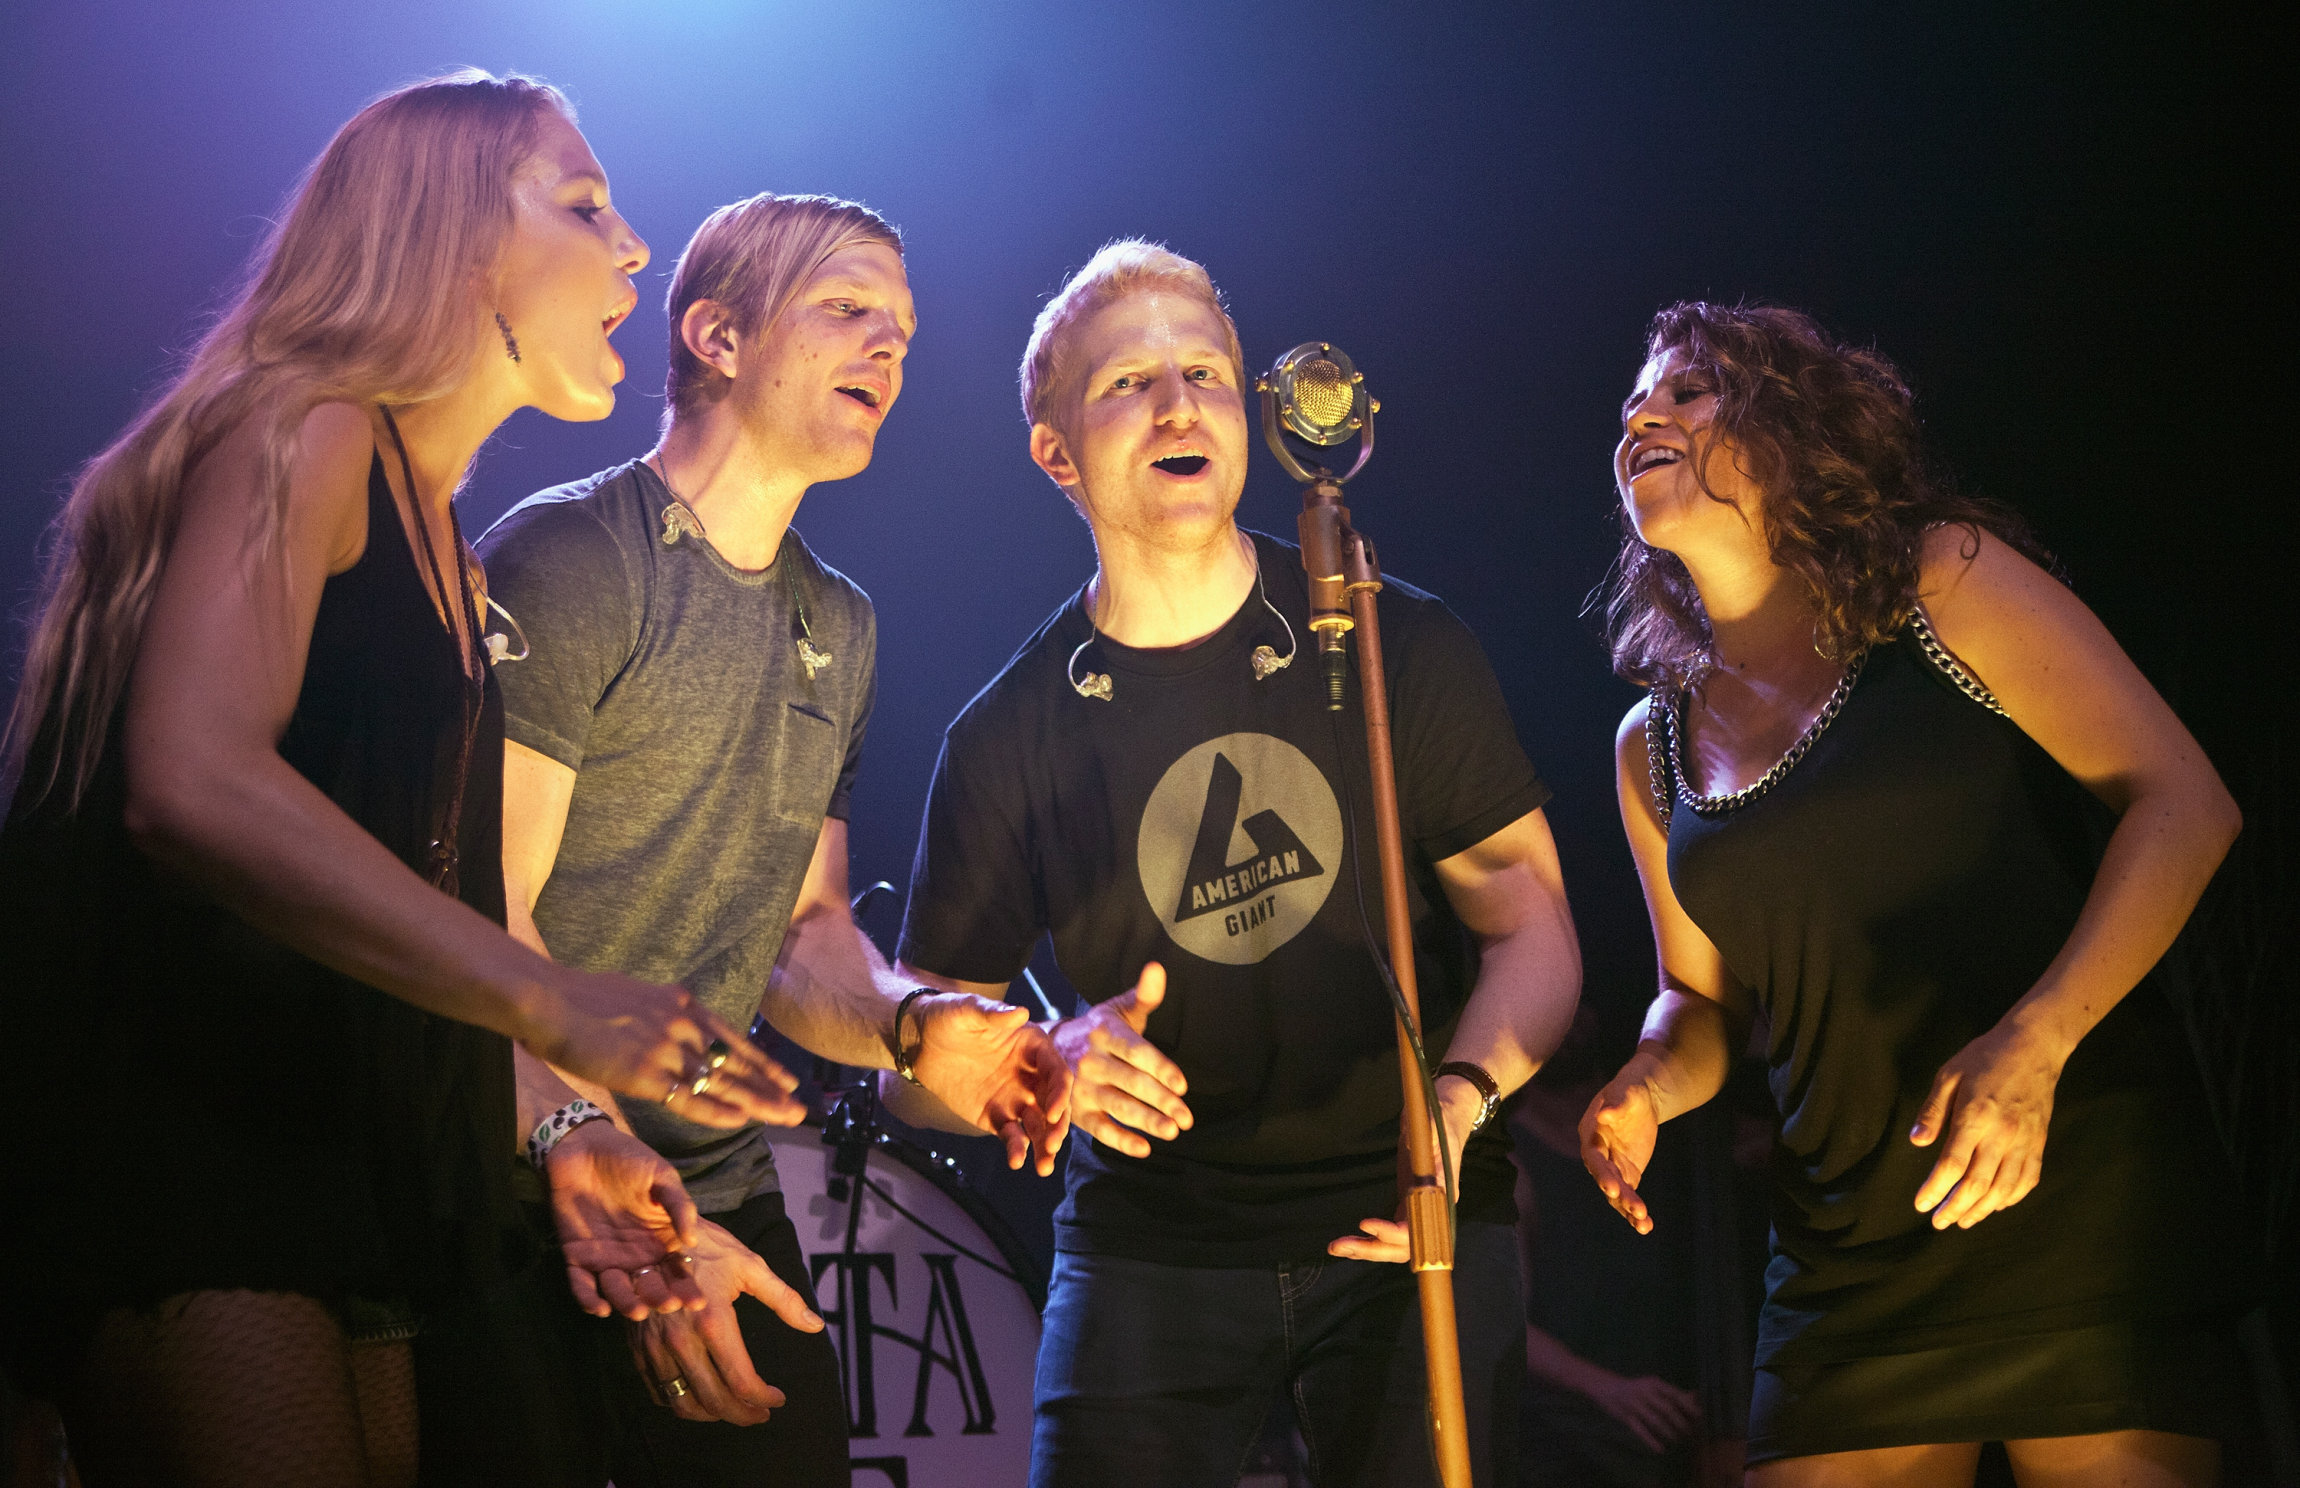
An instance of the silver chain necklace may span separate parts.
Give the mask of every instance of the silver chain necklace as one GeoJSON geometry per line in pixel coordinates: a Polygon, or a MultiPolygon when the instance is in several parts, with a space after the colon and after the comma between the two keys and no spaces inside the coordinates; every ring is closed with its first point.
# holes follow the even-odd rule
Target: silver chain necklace
{"type": "MultiPolygon", "coordinates": [[[[1656,686],[1649,696],[1646,729],[1649,760],[1649,784],[1664,832],[1670,826],[1677,784],[1685,780],[1678,749],[1683,724],[1677,713],[1689,700],[1688,692],[1656,686]]],[[[1732,810],[1767,792],[1800,760],[1841,709],[1867,656],[1866,650],[1855,657],[1815,720],[1766,775],[1742,790],[1709,797],[1697,796],[1684,787],[1682,793],[1698,815],[1711,816],[1732,810]]],[[[2010,717],[1989,688],[1940,643],[1920,605],[1912,604],[1906,622],[1925,659],[1967,698],[2001,717],[2010,717]]]]}
{"type": "Polygon", "coordinates": [[[1696,794],[1687,783],[1679,750],[1684,725],[1679,713],[1690,701],[1690,690],[1655,687],[1649,697],[1646,723],[1650,784],[1662,827],[1666,832],[1672,821],[1674,800],[1681,795],[1698,816],[1709,817],[1732,811],[1768,793],[1803,758],[1841,711],[1859,676],[1868,654],[1866,650],[1855,655],[1813,721],[1765,774],[1752,783],[1734,791],[1705,796],[1696,794]]]}

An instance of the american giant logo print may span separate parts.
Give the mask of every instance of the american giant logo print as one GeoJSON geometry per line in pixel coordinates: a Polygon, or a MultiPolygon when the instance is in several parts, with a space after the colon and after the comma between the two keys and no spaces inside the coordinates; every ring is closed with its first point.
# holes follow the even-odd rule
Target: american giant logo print
{"type": "Polygon", "coordinates": [[[1166,771],[1145,806],[1138,837],[1137,866],[1144,894],[1177,945],[1207,960],[1228,964],[1254,964],[1293,938],[1316,914],[1331,890],[1343,847],[1341,813],[1327,778],[1298,748],[1269,734],[1243,732],[1217,737],[1187,752],[1166,771]]]}

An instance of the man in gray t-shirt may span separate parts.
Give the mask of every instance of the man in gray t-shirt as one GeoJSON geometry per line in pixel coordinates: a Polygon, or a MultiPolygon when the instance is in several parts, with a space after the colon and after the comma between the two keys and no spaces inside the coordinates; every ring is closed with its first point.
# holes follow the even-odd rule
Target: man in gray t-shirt
{"type": "MultiPolygon", "coordinates": [[[[646,458],[522,501],[479,542],[497,607],[506,727],[504,861],[511,932],[562,960],[678,983],[739,1028],[760,1011],[787,1037],[839,1063],[904,1069],[961,1118],[1003,1135],[1016,1166],[1035,1143],[1045,1173],[1066,1129],[1067,1068],[1022,1010],[898,982],[847,912],[846,816],[876,683],[874,610],[861,589],[819,561],[788,523],[809,486],[860,472],[898,391],[914,318],[897,235],[866,208],[825,198],[760,196],[716,212],[690,242],[671,286],[671,406],[661,445],[646,458]]],[[[426,1481],[567,1485],[846,1484],[847,1417],[828,1335],[790,1327],[762,1304],[813,1291],[761,1126],[730,1133],[685,1119],[685,1084],[650,1102],[576,1086],[670,1162],[704,1219],[692,1269],[711,1305],[629,1324],[580,1314],[548,1275],[426,1329],[423,1409],[426,1481]]],[[[559,1073],[530,1063],[522,1088],[558,1087],[559,1073]]]]}

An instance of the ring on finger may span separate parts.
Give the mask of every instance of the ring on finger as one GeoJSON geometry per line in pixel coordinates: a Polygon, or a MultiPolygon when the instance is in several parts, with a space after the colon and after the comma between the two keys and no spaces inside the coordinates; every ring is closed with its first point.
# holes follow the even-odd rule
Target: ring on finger
{"type": "Polygon", "coordinates": [[[705,1048],[705,1066],[711,1070],[717,1070],[726,1064],[732,1052],[731,1047],[724,1039],[713,1037],[705,1048]]]}
{"type": "Polygon", "coordinates": [[[682,1376],[674,1376],[662,1383],[663,1394],[674,1400],[683,1398],[690,1393],[690,1388],[682,1376]]]}

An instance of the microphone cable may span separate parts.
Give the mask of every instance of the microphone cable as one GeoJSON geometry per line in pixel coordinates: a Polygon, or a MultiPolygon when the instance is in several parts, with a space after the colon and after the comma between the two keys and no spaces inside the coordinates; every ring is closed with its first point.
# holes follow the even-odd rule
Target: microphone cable
{"type": "Polygon", "coordinates": [[[1342,777],[1340,793],[1344,810],[1345,841],[1349,857],[1356,910],[1362,938],[1413,1053],[1437,1140],[1440,1176],[1448,1202],[1449,1236],[1458,1242],[1456,1211],[1458,1200],[1449,1139],[1440,1111],[1430,1064],[1417,1019],[1409,1006],[1373,930],[1364,893],[1352,788],[1339,713],[1330,714],[1342,777]]]}
{"type": "MultiPolygon", "coordinates": [[[[1364,895],[1352,785],[1339,710],[1328,712],[1334,734],[1344,813],[1345,843],[1349,855],[1354,899],[1363,942],[1388,995],[1399,1026],[1405,1030],[1437,1140],[1438,1163],[1446,1197],[1450,1249],[1458,1255],[1458,1196],[1448,1137],[1436,1095],[1433,1075],[1417,1018],[1409,1008],[1386,956],[1377,943],[1364,895]]],[[[1425,1400],[1424,1428],[1433,1481],[1443,1482],[1444,1476],[1437,1440],[1436,1422],[1425,1400]]],[[[1411,1226],[1409,1205],[1407,1265],[1411,1266],[1411,1226]]]]}

